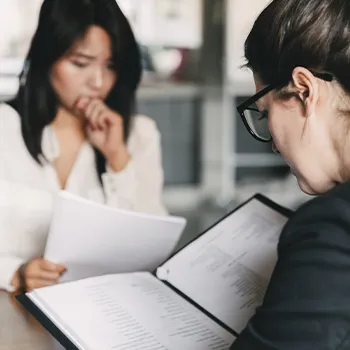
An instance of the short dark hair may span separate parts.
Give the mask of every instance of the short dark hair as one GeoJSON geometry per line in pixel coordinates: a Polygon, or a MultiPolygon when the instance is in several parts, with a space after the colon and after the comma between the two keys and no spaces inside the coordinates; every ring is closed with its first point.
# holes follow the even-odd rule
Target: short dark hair
{"type": "Polygon", "coordinates": [[[245,43],[245,55],[247,62],[247,66],[256,73],[265,85],[269,84],[289,81],[294,68],[299,66],[321,71],[332,73],[343,87],[345,91],[350,92],[350,1],[342,0],[274,0],[266,8],[257,19],[245,43]]]}
{"type": "MultiPolygon", "coordinates": [[[[106,100],[107,105],[120,113],[124,120],[124,134],[126,139],[128,135],[135,104],[135,94],[140,80],[142,68],[139,49],[128,21],[118,6],[116,0],[44,0],[40,12],[38,26],[31,43],[30,49],[26,58],[27,68],[22,71],[21,76],[26,82],[20,86],[18,93],[12,104],[19,113],[21,120],[23,137],[27,148],[32,157],[40,163],[40,155],[42,155],[41,140],[44,127],[52,122],[56,115],[58,106],[58,101],[50,82],[50,72],[54,63],[71,49],[76,40],[82,38],[90,26],[95,25],[103,28],[110,35],[112,46],[112,59],[118,78],[116,83],[106,100]]],[[[103,170],[104,159],[99,153],[97,162],[100,174],[103,170]]]]}

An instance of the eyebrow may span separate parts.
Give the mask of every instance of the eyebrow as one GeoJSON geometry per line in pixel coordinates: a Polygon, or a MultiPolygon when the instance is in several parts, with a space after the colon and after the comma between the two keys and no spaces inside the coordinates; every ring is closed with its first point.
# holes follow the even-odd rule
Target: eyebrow
{"type": "MultiPolygon", "coordinates": [[[[90,55],[80,52],[74,52],[73,51],[72,56],[76,56],[82,58],[90,60],[93,60],[97,58],[98,57],[90,55]]],[[[108,61],[112,60],[112,57],[110,57],[105,60],[108,61]]]]}
{"type": "Polygon", "coordinates": [[[72,52],[72,56],[77,56],[83,58],[89,59],[92,60],[97,58],[94,56],[90,56],[92,55],[85,54],[81,52],[72,52]]]}

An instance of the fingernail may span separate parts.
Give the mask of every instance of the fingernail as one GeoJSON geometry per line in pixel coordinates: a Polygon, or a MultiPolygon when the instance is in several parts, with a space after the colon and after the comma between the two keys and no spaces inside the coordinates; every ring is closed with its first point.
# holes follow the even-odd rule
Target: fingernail
{"type": "Polygon", "coordinates": [[[85,97],[83,98],[81,98],[78,102],[77,106],[79,107],[77,108],[84,108],[87,103],[87,98],[85,97]]]}

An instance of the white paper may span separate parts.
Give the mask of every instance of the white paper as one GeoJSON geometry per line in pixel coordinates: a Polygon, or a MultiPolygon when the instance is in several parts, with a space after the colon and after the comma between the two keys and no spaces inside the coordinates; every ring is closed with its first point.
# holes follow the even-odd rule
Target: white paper
{"type": "Polygon", "coordinates": [[[67,267],[67,271],[62,277],[61,282],[65,282],[78,279],[113,273],[123,273],[141,271],[153,271],[168,258],[175,248],[186,224],[186,219],[178,217],[165,216],[161,217],[117,209],[89,201],[72,195],[66,192],[61,192],[55,204],[53,217],[44,256],[48,260],[62,264],[67,267]]]}
{"type": "Polygon", "coordinates": [[[135,274],[103,276],[36,290],[28,295],[81,350],[108,350],[112,349],[127,350],[223,350],[229,349],[235,338],[229,333],[149,273],[135,273],[135,274]]]}
{"type": "Polygon", "coordinates": [[[254,199],[232,214],[190,245],[177,254],[159,269],[158,278],[165,279],[175,287],[238,333],[244,329],[248,321],[254,314],[256,307],[260,305],[277,259],[277,245],[280,233],[287,220],[287,218],[258,201],[254,199]]]}

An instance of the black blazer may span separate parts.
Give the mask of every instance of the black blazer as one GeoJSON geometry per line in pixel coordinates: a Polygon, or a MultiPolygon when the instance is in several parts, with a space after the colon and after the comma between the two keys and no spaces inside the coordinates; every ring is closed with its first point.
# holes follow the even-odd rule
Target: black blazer
{"type": "Polygon", "coordinates": [[[350,350],[350,182],[339,186],[329,192],[310,201],[297,210],[285,227],[281,235],[278,250],[278,261],[271,279],[262,307],[258,309],[246,328],[232,346],[232,350],[350,350]]]}

